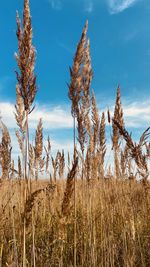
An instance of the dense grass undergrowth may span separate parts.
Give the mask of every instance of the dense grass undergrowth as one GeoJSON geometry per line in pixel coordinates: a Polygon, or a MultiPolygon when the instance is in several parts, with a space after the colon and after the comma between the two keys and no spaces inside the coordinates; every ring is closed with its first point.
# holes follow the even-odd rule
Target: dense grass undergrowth
{"type": "MultiPolygon", "coordinates": [[[[149,189],[145,187],[140,183],[133,182],[109,181],[92,181],[88,184],[78,180],[76,191],[77,196],[76,211],[76,232],[77,266],[125,266],[148,267],[150,262],[150,206],[149,189]]],[[[25,238],[26,246],[26,266],[48,267],[51,266],[74,266],[74,219],[73,202],[71,201],[66,215],[63,210],[63,204],[65,183],[63,180],[52,186],[46,181],[31,182],[35,193],[26,202],[26,212],[24,212],[24,204],[23,193],[25,184],[19,181],[5,182],[1,184],[0,195],[0,219],[1,223],[0,228],[0,266],[22,266],[23,258],[24,236],[24,216],[26,224],[25,238]]]]}

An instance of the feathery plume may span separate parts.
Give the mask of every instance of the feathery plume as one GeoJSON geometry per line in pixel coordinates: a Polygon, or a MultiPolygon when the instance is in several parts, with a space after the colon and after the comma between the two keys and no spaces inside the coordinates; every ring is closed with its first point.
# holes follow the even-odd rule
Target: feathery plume
{"type": "Polygon", "coordinates": [[[147,139],[150,135],[150,127],[145,130],[140,139],[139,144],[134,143],[132,139],[127,130],[118,123],[118,121],[114,120],[113,121],[113,122],[116,126],[118,129],[121,136],[123,136],[124,140],[125,140],[130,152],[131,157],[134,159],[139,169],[139,172],[141,176],[142,176],[144,180],[148,180],[147,179],[149,175],[148,165],[147,161],[148,159],[142,150],[143,145],[144,146],[147,139]]]}
{"type": "Polygon", "coordinates": [[[1,121],[0,123],[0,127],[2,131],[2,139],[0,145],[0,163],[2,171],[2,175],[1,179],[8,179],[9,177],[11,166],[11,152],[12,148],[11,145],[11,141],[10,137],[9,132],[5,124],[1,121]]]}
{"type": "Polygon", "coordinates": [[[124,127],[123,110],[121,104],[120,87],[121,86],[118,86],[116,100],[114,115],[114,119],[112,122],[113,135],[112,138],[114,154],[114,161],[115,171],[115,175],[118,179],[121,175],[120,167],[119,156],[119,140],[120,136],[119,131],[116,125],[117,124],[114,124],[114,120],[117,121],[122,127],[124,127]]]}
{"type": "Polygon", "coordinates": [[[93,130],[93,136],[94,150],[94,152],[96,148],[98,143],[98,139],[99,127],[99,120],[100,122],[99,114],[96,102],[96,98],[95,97],[94,92],[92,92],[92,114],[93,130]]]}
{"type": "Polygon", "coordinates": [[[85,27],[84,27],[80,41],[77,47],[77,50],[74,59],[73,67],[69,69],[71,70],[70,71],[71,81],[69,87],[69,91],[68,95],[70,99],[72,102],[72,116],[75,117],[77,116],[78,108],[78,104],[80,100],[81,96],[82,78],[81,72],[82,66],[84,59],[84,53],[86,40],[86,36],[88,25],[88,23],[86,23],[85,27]]]}
{"type": "Polygon", "coordinates": [[[73,194],[74,188],[74,179],[76,174],[78,163],[78,158],[76,158],[74,163],[73,164],[72,168],[68,174],[66,184],[66,188],[65,190],[63,199],[62,204],[62,214],[63,216],[67,216],[70,210],[70,202],[73,194]]]}
{"type": "Polygon", "coordinates": [[[35,139],[35,148],[34,146],[35,159],[36,175],[36,179],[38,179],[38,168],[41,161],[42,154],[43,150],[43,132],[42,119],[40,119],[37,127],[35,139]]]}
{"type": "Polygon", "coordinates": [[[100,123],[99,136],[99,149],[98,153],[100,154],[100,176],[103,177],[104,177],[104,163],[106,151],[106,131],[105,126],[106,128],[105,121],[105,114],[103,111],[100,123]]]}
{"type": "Polygon", "coordinates": [[[36,85],[36,76],[34,75],[35,57],[35,49],[32,44],[32,29],[30,11],[29,4],[29,0],[24,0],[23,22],[23,28],[21,27],[21,23],[19,18],[18,11],[16,17],[17,23],[17,27],[18,49],[18,53],[15,54],[19,69],[20,69],[20,73],[16,72],[17,79],[18,83],[16,87],[16,92],[22,99],[24,104],[24,108],[28,113],[32,111],[32,106],[36,93],[37,90],[36,85]]]}

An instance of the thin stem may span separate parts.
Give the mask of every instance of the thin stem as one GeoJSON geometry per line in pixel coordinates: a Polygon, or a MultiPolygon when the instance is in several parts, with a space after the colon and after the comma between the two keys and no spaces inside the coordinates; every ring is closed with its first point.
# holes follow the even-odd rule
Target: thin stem
{"type": "MultiPolygon", "coordinates": [[[[76,222],[76,176],[75,174],[74,181],[74,267],[76,267],[76,238],[77,240],[76,231],[77,227],[76,222]]],[[[74,145],[74,161],[75,163],[76,153],[76,130],[75,115],[73,119],[74,123],[73,133],[74,145]]]]}
{"type": "Polygon", "coordinates": [[[75,115],[73,118],[73,133],[74,147],[74,160],[75,162],[76,154],[76,126],[75,115]]]}

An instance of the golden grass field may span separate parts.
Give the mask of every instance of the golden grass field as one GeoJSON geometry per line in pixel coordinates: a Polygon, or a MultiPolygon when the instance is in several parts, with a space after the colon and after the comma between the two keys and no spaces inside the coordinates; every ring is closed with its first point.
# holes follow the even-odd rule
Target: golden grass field
{"type": "MultiPolygon", "coordinates": [[[[76,249],[77,257],[76,262],[77,266],[149,266],[150,260],[150,205],[149,190],[140,183],[133,182],[111,181],[97,181],[92,180],[89,184],[78,181],[76,191],[76,249]]],[[[56,187],[50,187],[48,181],[33,182],[33,191],[44,189],[33,196],[26,203],[26,211],[24,214],[23,183],[11,181],[2,183],[0,191],[0,212],[1,224],[0,228],[1,262],[1,266],[22,266],[23,258],[24,236],[24,215],[26,219],[26,229],[25,233],[26,247],[26,266],[73,266],[74,260],[74,215],[73,202],[68,203],[68,209],[66,214],[63,210],[63,205],[65,181],[58,182],[56,187]]]]}
{"type": "Polygon", "coordinates": [[[150,154],[150,127],[141,134],[139,141],[134,141],[130,133],[126,130],[121,99],[120,86],[117,90],[114,112],[112,115],[109,109],[101,114],[98,109],[94,92],[91,93],[91,84],[93,76],[90,54],[90,42],[87,37],[88,21],[84,27],[73,61],[73,65],[70,69],[70,80],[68,84],[68,96],[71,101],[71,110],[73,125],[72,141],[74,149],[67,154],[63,151],[58,151],[56,155],[52,155],[50,138],[44,136],[42,118],[38,122],[34,140],[31,143],[29,118],[34,109],[34,104],[37,91],[36,76],[34,72],[36,55],[35,49],[32,43],[32,27],[29,0],[24,0],[23,16],[22,23],[17,12],[17,29],[18,51],[15,55],[18,67],[17,74],[15,116],[17,128],[16,135],[20,149],[16,163],[13,158],[11,137],[6,124],[1,119],[0,165],[1,169],[0,186],[0,267],[72,267],[150,267],[150,184],[149,180],[150,154]],[[112,160],[108,163],[108,146],[111,146],[112,160]],[[108,127],[110,140],[106,140],[106,132],[108,136],[108,127]],[[46,180],[41,177],[48,177],[46,180]]]}

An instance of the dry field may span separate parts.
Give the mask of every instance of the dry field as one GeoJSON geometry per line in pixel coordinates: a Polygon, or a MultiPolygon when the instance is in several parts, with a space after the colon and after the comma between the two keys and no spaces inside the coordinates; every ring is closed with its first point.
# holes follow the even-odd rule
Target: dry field
{"type": "Polygon", "coordinates": [[[150,203],[149,192],[142,184],[134,182],[112,181],[99,181],[91,180],[89,183],[78,181],[76,189],[76,217],[74,217],[74,212],[73,203],[64,197],[65,181],[58,182],[55,188],[47,182],[33,182],[33,192],[25,203],[23,197],[24,183],[11,181],[2,183],[0,199],[1,203],[0,210],[0,217],[1,221],[0,230],[0,243],[1,247],[0,254],[1,266],[22,266],[25,256],[24,266],[46,266],[74,266],[74,220],[76,220],[76,266],[144,266],[149,266],[150,260],[150,203]]]}
{"type": "Polygon", "coordinates": [[[16,91],[15,118],[18,129],[15,134],[19,144],[18,163],[14,162],[10,134],[5,122],[1,121],[0,162],[1,171],[0,184],[0,267],[10,266],[15,267],[26,267],[31,266],[36,267],[75,267],[79,266],[86,267],[150,267],[150,185],[149,181],[150,161],[150,128],[146,129],[141,136],[139,142],[135,142],[130,133],[126,130],[121,102],[120,88],[118,86],[114,113],[110,114],[109,109],[101,114],[98,109],[94,92],[91,93],[91,84],[93,76],[90,54],[90,42],[87,37],[88,23],[84,27],[73,61],[73,65],[70,69],[70,80],[68,84],[68,96],[71,101],[71,110],[73,125],[73,134],[72,141],[74,145],[74,152],[67,155],[62,151],[58,151],[54,157],[51,152],[51,142],[48,136],[46,146],[44,142],[42,119],[38,122],[34,144],[30,142],[30,136],[29,131],[30,127],[29,118],[34,109],[34,101],[37,93],[36,76],[34,72],[36,53],[32,41],[32,28],[29,4],[29,0],[24,0],[23,18],[22,23],[17,12],[17,28],[18,50],[16,57],[18,68],[16,75],[17,82],[16,91]],[[107,160],[108,142],[112,147],[113,159],[110,167],[107,160]],[[109,128],[110,134],[110,140],[106,140],[106,134],[109,128]],[[42,175],[48,179],[41,179],[42,175]]]}

